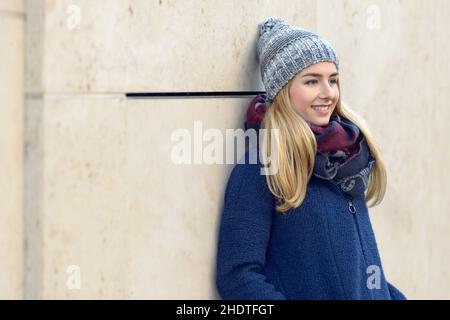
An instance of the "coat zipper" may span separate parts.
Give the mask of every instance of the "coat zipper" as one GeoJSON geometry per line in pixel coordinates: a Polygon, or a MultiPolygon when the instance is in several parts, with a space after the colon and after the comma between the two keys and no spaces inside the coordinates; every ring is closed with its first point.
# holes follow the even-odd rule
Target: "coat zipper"
{"type": "Polygon", "coordinates": [[[351,196],[347,196],[348,202],[348,207],[349,211],[353,214],[356,213],[356,209],[354,205],[353,204],[353,197],[351,196]]]}
{"type": "MultiPolygon", "coordinates": [[[[356,208],[353,203],[353,196],[349,195],[344,192],[337,186],[330,181],[330,184],[341,193],[345,196],[348,202],[348,209],[351,214],[352,214],[358,236],[359,241],[365,265],[367,265],[367,261],[366,258],[363,243],[362,245],[361,234],[359,224],[355,215],[356,211],[356,208]]],[[[371,293],[372,294],[372,298],[373,298],[373,294],[371,293]]]]}

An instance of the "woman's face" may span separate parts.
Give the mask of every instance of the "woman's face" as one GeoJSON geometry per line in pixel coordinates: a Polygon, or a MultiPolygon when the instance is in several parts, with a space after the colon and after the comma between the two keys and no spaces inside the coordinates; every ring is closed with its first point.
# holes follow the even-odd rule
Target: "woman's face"
{"type": "Polygon", "coordinates": [[[289,91],[289,96],[295,111],[306,121],[321,126],[328,124],[331,115],[339,99],[339,89],[337,85],[338,74],[335,64],[331,62],[320,62],[310,66],[299,73],[292,79],[293,83],[289,91]],[[315,108],[314,106],[319,106],[321,105],[328,106],[324,109],[315,108]]]}

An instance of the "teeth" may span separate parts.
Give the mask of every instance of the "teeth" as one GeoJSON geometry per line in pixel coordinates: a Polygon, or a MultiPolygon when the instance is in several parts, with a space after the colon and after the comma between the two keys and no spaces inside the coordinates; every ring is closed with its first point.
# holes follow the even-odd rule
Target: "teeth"
{"type": "Polygon", "coordinates": [[[330,107],[328,106],[313,106],[313,109],[318,110],[324,111],[328,109],[330,107]]]}

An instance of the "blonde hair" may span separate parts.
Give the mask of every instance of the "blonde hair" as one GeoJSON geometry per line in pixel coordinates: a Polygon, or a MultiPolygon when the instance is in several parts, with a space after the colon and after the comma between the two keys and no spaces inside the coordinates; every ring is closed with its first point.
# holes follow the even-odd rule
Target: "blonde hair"
{"type": "MultiPolygon", "coordinates": [[[[271,192],[277,199],[276,211],[283,213],[300,206],[304,200],[308,184],[313,172],[317,147],[315,136],[307,123],[292,107],[289,96],[289,90],[292,84],[292,78],[278,93],[269,107],[268,107],[261,125],[262,132],[261,155],[264,164],[277,161],[277,170],[275,174],[266,174],[266,181],[271,192]],[[280,129],[276,139],[270,134],[271,129],[280,129]],[[276,154],[270,154],[269,150],[275,145],[276,144],[276,154]],[[271,156],[277,157],[268,161],[271,156]]],[[[371,202],[368,206],[372,207],[380,203],[384,198],[387,180],[386,169],[384,162],[365,121],[341,101],[341,94],[333,113],[352,122],[357,125],[367,142],[372,155],[376,161],[369,178],[369,185],[366,191],[365,198],[366,203],[371,202]]],[[[340,92],[339,80],[336,81],[340,92]]]]}

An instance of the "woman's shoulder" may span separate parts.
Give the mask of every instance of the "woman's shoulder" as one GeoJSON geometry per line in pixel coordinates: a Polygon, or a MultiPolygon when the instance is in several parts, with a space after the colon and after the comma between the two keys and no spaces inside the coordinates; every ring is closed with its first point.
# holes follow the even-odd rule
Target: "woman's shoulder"
{"type": "Polygon", "coordinates": [[[273,201],[273,196],[268,187],[265,175],[264,167],[260,161],[256,151],[251,149],[246,152],[238,161],[234,166],[229,176],[225,194],[225,200],[238,202],[244,198],[254,198],[256,202],[258,200],[273,201]]]}
{"type": "Polygon", "coordinates": [[[231,172],[229,179],[236,180],[240,181],[244,179],[250,181],[248,183],[259,185],[264,181],[266,181],[265,176],[267,173],[264,169],[262,162],[260,161],[260,157],[259,153],[257,149],[251,149],[247,151],[240,158],[234,166],[231,172]]]}

